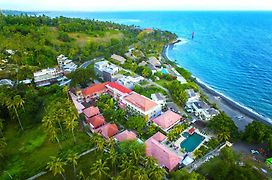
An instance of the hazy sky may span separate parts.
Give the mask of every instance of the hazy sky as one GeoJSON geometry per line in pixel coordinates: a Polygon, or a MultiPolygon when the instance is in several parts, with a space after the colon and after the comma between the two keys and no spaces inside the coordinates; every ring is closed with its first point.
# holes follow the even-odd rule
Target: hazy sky
{"type": "Polygon", "coordinates": [[[56,10],[69,11],[73,10],[92,11],[113,11],[124,10],[122,11],[131,10],[272,10],[272,0],[0,0],[0,8],[3,9],[30,10],[56,10]]]}

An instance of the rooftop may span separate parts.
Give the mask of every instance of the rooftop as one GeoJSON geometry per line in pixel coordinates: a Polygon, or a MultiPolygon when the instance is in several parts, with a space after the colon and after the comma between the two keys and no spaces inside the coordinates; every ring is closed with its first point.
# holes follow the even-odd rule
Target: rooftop
{"type": "Polygon", "coordinates": [[[125,100],[130,103],[139,108],[143,111],[147,111],[157,106],[158,104],[151,100],[137,93],[134,92],[124,97],[124,101],[125,100]]]}
{"type": "Polygon", "coordinates": [[[100,114],[99,108],[97,107],[92,106],[83,110],[84,115],[89,118],[94,116],[100,114]]]}
{"type": "Polygon", "coordinates": [[[116,124],[107,124],[101,127],[96,130],[94,130],[98,133],[100,133],[103,137],[108,138],[112,137],[118,133],[119,132],[118,128],[116,124]]]}
{"type": "Polygon", "coordinates": [[[199,109],[208,109],[209,107],[205,102],[201,101],[196,101],[198,102],[193,102],[194,105],[199,109]]]}
{"type": "Polygon", "coordinates": [[[163,166],[167,167],[168,170],[171,171],[180,163],[181,159],[181,157],[180,157],[172,151],[170,150],[162,144],[157,140],[157,136],[163,136],[160,134],[156,133],[155,135],[151,137],[145,142],[146,148],[146,154],[147,156],[151,156],[157,160],[161,166],[163,166]]]}
{"type": "Polygon", "coordinates": [[[110,87],[119,91],[119,92],[126,93],[128,94],[132,92],[133,91],[115,82],[110,82],[105,86],[110,87]]]}
{"type": "Polygon", "coordinates": [[[155,57],[150,57],[148,61],[149,63],[155,66],[161,66],[161,64],[159,60],[155,57]]]}
{"type": "Polygon", "coordinates": [[[133,140],[137,139],[137,136],[134,132],[126,130],[116,135],[115,136],[116,139],[121,142],[127,140],[133,140]]]}
{"type": "Polygon", "coordinates": [[[121,63],[123,63],[127,60],[125,58],[119,55],[113,54],[111,57],[111,58],[120,62],[121,63]]]}
{"type": "Polygon", "coordinates": [[[168,111],[154,119],[153,122],[155,123],[163,129],[167,129],[169,128],[176,123],[181,119],[181,116],[179,114],[175,113],[170,110],[168,110],[168,111]]]}
{"type": "Polygon", "coordinates": [[[97,128],[103,125],[104,123],[105,125],[105,118],[101,115],[97,115],[93,117],[87,119],[87,123],[90,124],[95,128],[97,128]]]}
{"type": "Polygon", "coordinates": [[[219,113],[218,110],[214,109],[215,108],[211,108],[206,111],[211,115],[217,115],[219,113]]]}
{"type": "Polygon", "coordinates": [[[196,94],[194,90],[192,89],[188,89],[184,91],[188,92],[187,93],[189,98],[197,96],[196,95],[196,94]]]}
{"type": "Polygon", "coordinates": [[[99,93],[105,90],[105,86],[109,83],[105,82],[107,83],[94,84],[87,88],[82,91],[82,94],[85,96],[94,95],[92,94],[99,93]]]}
{"type": "Polygon", "coordinates": [[[167,99],[160,93],[154,93],[156,94],[151,94],[151,96],[153,100],[158,101],[167,99]],[[153,99],[153,98],[154,98],[155,99],[153,99]]]}

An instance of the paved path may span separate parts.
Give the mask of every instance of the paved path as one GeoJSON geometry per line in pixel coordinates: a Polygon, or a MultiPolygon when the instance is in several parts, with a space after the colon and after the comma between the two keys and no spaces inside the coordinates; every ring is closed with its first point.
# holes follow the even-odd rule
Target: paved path
{"type": "Polygon", "coordinates": [[[203,157],[194,162],[186,167],[190,173],[198,168],[203,164],[208,161],[212,158],[219,155],[221,149],[226,146],[226,143],[223,143],[221,144],[213,150],[208,153],[203,157]]]}
{"type": "Polygon", "coordinates": [[[88,67],[92,62],[101,60],[104,58],[102,57],[97,57],[99,58],[95,58],[91,60],[85,62],[80,65],[79,68],[84,68],[84,69],[88,67]]]}

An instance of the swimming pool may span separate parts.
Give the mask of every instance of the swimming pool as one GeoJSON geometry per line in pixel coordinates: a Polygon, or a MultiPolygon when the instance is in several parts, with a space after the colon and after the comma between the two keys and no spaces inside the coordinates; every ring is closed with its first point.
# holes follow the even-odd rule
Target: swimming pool
{"type": "Polygon", "coordinates": [[[160,71],[164,74],[168,74],[168,70],[164,68],[160,71]]]}
{"type": "Polygon", "coordinates": [[[191,135],[187,132],[183,132],[185,133],[182,133],[182,136],[185,138],[187,138],[191,135]]]}
{"type": "Polygon", "coordinates": [[[186,152],[193,152],[198,145],[199,147],[199,143],[200,145],[201,143],[205,138],[202,136],[196,133],[193,134],[189,136],[183,141],[181,142],[180,147],[185,149],[186,152]]]}

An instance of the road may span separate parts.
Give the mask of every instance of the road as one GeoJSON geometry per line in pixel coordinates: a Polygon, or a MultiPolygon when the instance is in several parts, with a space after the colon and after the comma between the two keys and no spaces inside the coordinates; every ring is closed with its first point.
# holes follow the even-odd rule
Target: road
{"type": "Polygon", "coordinates": [[[216,148],[208,153],[203,157],[198,160],[193,162],[193,163],[186,167],[190,173],[195,170],[203,164],[208,161],[212,158],[219,155],[221,149],[226,146],[226,143],[222,144],[221,144],[216,148]]]}
{"type": "Polygon", "coordinates": [[[85,62],[80,65],[79,68],[84,68],[84,69],[88,67],[92,62],[99,61],[103,59],[103,57],[97,57],[99,58],[95,58],[91,60],[85,62]]]}
{"type": "Polygon", "coordinates": [[[253,121],[250,117],[246,116],[245,114],[240,112],[239,110],[232,107],[227,104],[221,99],[205,90],[206,89],[201,88],[203,92],[207,95],[208,99],[213,103],[216,103],[220,110],[224,111],[234,122],[237,127],[238,127],[239,131],[244,131],[245,127],[250,123],[253,121]]]}

